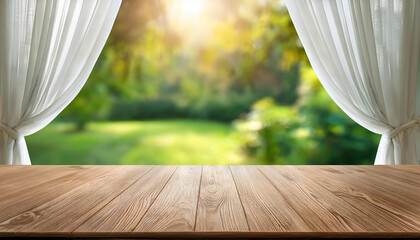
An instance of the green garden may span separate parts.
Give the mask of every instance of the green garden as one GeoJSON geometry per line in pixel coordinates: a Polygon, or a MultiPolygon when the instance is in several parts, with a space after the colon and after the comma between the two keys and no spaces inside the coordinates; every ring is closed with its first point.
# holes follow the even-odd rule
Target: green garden
{"type": "Polygon", "coordinates": [[[283,1],[224,0],[142,0],[124,0],[109,38],[84,88],[68,107],[46,128],[26,138],[33,164],[373,164],[380,137],[359,126],[342,112],[330,98],[321,85],[311,67],[288,14],[283,1]]]}
{"type": "Polygon", "coordinates": [[[38,134],[28,137],[29,152],[31,152],[33,164],[86,164],[90,165],[105,164],[113,165],[118,164],[208,164],[244,164],[248,163],[240,153],[239,135],[227,125],[213,122],[180,120],[174,120],[160,121],[155,121],[111,122],[102,122],[88,123],[84,132],[74,132],[72,124],[53,124],[38,134]],[[50,150],[54,147],[54,151],[50,150]]]}

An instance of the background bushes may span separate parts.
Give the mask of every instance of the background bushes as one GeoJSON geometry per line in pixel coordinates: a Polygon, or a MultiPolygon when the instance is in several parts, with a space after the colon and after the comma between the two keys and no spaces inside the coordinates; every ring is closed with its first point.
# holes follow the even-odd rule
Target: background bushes
{"type": "Polygon", "coordinates": [[[251,109],[252,101],[246,99],[242,101],[238,100],[210,100],[200,104],[189,105],[183,106],[169,99],[159,99],[157,100],[146,100],[124,101],[117,101],[112,107],[110,112],[109,119],[113,121],[130,120],[142,120],[165,119],[178,119],[182,118],[191,119],[208,120],[229,123],[245,114],[251,109]]]}

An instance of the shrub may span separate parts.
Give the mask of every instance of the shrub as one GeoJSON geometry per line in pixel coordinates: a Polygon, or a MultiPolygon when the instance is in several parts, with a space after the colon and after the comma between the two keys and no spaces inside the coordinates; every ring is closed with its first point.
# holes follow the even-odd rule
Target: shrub
{"type": "Polygon", "coordinates": [[[183,109],[179,107],[172,101],[163,99],[157,100],[147,100],[125,101],[118,101],[113,107],[109,117],[112,120],[144,120],[156,119],[177,118],[184,116],[183,109]]]}
{"type": "Polygon", "coordinates": [[[244,119],[235,121],[235,125],[243,136],[243,148],[246,153],[267,164],[373,164],[377,147],[379,136],[372,133],[358,125],[340,110],[329,98],[325,92],[321,92],[294,106],[279,106],[272,98],[266,98],[256,102],[244,119]]]}
{"type": "Polygon", "coordinates": [[[223,122],[230,122],[236,119],[250,110],[250,108],[252,101],[247,99],[222,100],[212,99],[206,101],[202,104],[198,103],[193,103],[186,105],[181,105],[170,99],[161,99],[157,100],[147,100],[125,101],[117,101],[112,108],[109,118],[111,120],[139,120],[162,119],[169,119],[184,118],[208,120],[223,122]]]}
{"type": "Polygon", "coordinates": [[[297,112],[293,107],[287,106],[278,106],[272,98],[265,98],[258,101],[252,106],[252,110],[247,114],[245,119],[241,120],[235,121],[235,125],[243,135],[243,142],[244,148],[249,154],[254,155],[266,163],[275,164],[285,164],[286,162],[284,158],[290,151],[290,132],[298,123],[297,112]]]}

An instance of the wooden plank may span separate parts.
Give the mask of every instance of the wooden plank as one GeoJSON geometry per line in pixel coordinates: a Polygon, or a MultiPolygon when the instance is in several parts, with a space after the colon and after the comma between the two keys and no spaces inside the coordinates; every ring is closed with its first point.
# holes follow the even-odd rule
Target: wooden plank
{"type": "Polygon", "coordinates": [[[2,193],[0,196],[0,201],[7,199],[20,193],[21,192],[25,192],[39,185],[43,185],[58,178],[61,178],[67,175],[83,172],[83,171],[89,169],[81,166],[36,166],[32,168],[31,166],[26,166],[23,168],[11,168],[14,170],[19,170],[17,171],[8,171],[0,180],[0,193],[2,193]]]}
{"type": "Polygon", "coordinates": [[[32,240],[36,238],[54,240],[59,239],[78,240],[99,239],[103,240],[144,239],[201,239],[284,239],[336,239],[341,239],[345,238],[358,239],[373,239],[377,240],[382,239],[401,239],[405,238],[420,239],[420,232],[229,232],[224,232],[79,232],[75,233],[67,232],[35,232],[31,233],[13,232],[0,232],[0,238],[15,240],[22,240],[27,239],[32,240]]]}
{"type": "MultiPolygon", "coordinates": [[[[341,180],[346,180],[353,184],[355,183],[359,183],[363,184],[363,188],[370,187],[369,193],[376,192],[384,195],[379,198],[387,202],[387,206],[398,209],[404,212],[404,209],[400,206],[415,206],[419,205],[420,197],[420,185],[412,180],[410,177],[406,178],[403,174],[399,174],[392,169],[381,166],[362,166],[349,165],[345,166],[319,166],[318,168],[327,172],[329,177],[337,177],[341,180]],[[386,201],[391,198],[393,201],[386,201]],[[376,189],[376,191],[371,191],[372,189],[376,189]],[[353,181],[349,179],[355,179],[353,181]],[[396,202],[400,202],[397,205],[396,202]]],[[[414,213],[411,209],[406,213],[409,215],[416,214],[420,214],[420,209],[417,209],[414,213]]]]}
{"type": "Polygon", "coordinates": [[[78,172],[80,166],[65,166],[61,165],[43,166],[38,166],[16,165],[12,165],[8,168],[4,167],[0,169],[0,193],[4,190],[11,190],[7,185],[12,185],[16,186],[23,187],[32,182],[38,183],[40,181],[45,181],[45,179],[49,180],[51,177],[47,175],[58,174],[62,176],[65,174],[61,172],[78,172]]]}
{"type": "MultiPolygon", "coordinates": [[[[293,168],[289,168],[282,166],[258,166],[263,173],[283,195],[288,203],[295,209],[308,225],[317,231],[328,232],[345,232],[350,231],[361,232],[378,230],[377,224],[370,220],[368,215],[344,201],[299,171],[293,168]]],[[[387,230],[382,228],[378,228],[382,230],[387,230]]]]}
{"type": "Polygon", "coordinates": [[[75,232],[131,232],[135,227],[171,177],[177,167],[175,166],[155,166],[154,168],[145,174],[142,178],[137,181],[126,190],[115,198],[108,204],[100,210],[75,230],[75,232]]]}
{"type": "Polygon", "coordinates": [[[393,168],[394,169],[398,169],[407,172],[413,173],[417,175],[420,175],[420,166],[418,165],[383,165],[383,167],[393,168]]]}
{"type": "Polygon", "coordinates": [[[201,180],[200,194],[198,204],[196,223],[196,227],[195,231],[202,231],[206,232],[219,231],[249,231],[248,225],[242,205],[239,198],[237,190],[228,166],[219,166],[203,166],[203,170],[201,180]]]}
{"type": "Polygon", "coordinates": [[[70,171],[63,170],[59,171],[56,169],[50,169],[51,174],[42,181],[37,181],[29,177],[24,181],[19,181],[14,185],[8,185],[9,189],[3,189],[0,195],[0,222],[2,222],[17,215],[30,210],[56,198],[61,195],[66,193],[83,184],[87,181],[93,178],[106,174],[110,167],[105,166],[98,168],[78,168],[70,167],[70,171]],[[73,172],[74,169],[77,172],[73,172]]]}
{"type": "Polygon", "coordinates": [[[392,209],[399,209],[400,213],[404,213],[409,216],[415,217],[420,215],[420,185],[412,181],[408,181],[404,179],[402,174],[395,174],[392,169],[384,168],[381,166],[346,166],[345,168],[336,166],[330,166],[332,167],[322,168],[328,171],[333,171],[330,175],[332,177],[338,177],[344,181],[347,180],[354,184],[361,183],[361,188],[378,196],[376,197],[392,209]],[[411,209],[414,206],[418,206],[418,208],[411,209]]]}
{"type": "Polygon", "coordinates": [[[71,232],[78,226],[104,206],[147,172],[153,166],[112,166],[112,168],[108,168],[106,175],[97,177],[86,182],[82,185],[58,197],[35,208],[18,215],[1,223],[0,224],[0,231],[41,232],[71,232]]]}
{"type": "Polygon", "coordinates": [[[331,166],[296,166],[301,172],[320,184],[333,193],[360,210],[369,214],[371,221],[377,222],[378,228],[385,227],[387,232],[420,231],[420,220],[416,212],[420,209],[420,205],[408,205],[398,200],[399,196],[394,194],[387,189],[388,183],[382,186],[380,182],[373,184],[363,180],[363,176],[345,174],[345,170],[346,166],[337,167],[331,166]]]}
{"type": "Polygon", "coordinates": [[[187,237],[192,238],[270,237],[275,238],[360,237],[420,237],[420,166],[203,166],[175,166],[1,166],[0,171],[0,220],[0,237],[61,237],[80,238],[84,237],[141,238],[187,237]]]}
{"type": "Polygon", "coordinates": [[[380,183],[382,188],[385,184],[385,183],[389,183],[388,189],[397,194],[403,199],[408,198],[407,202],[412,200],[418,202],[420,198],[420,175],[415,174],[401,170],[390,168],[383,166],[376,166],[369,168],[366,166],[349,166],[345,169],[347,174],[349,172],[348,176],[356,175],[361,176],[360,181],[367,181],[371,183],[380,183]]]}
{"type": "MultiPolygon", "coordinates": [[[[21,165],[0,165],[0,182],[4,182],[8,180],[11,180],[14,176],[23,175],[27,174],[31,172],[31,167],[33,166],[21,165]]],[[[38,168],[39,170],[42,169],[46,169],[44,168],[38,168]]]]}
{"type": "MultiPolygon", "coordinates": [[[[411,185],[413,185],[418,188],[420,187],[420,171],[414,172],[416,171],[408,171],[403,168],[398,168],[390,167],[383,165],[379,165],[372,168],[373,171],[381,175],[385,175],[395,180],[411,185]]],[[[370,170],[368,169],[370,168],[365,168],[368,166],[364,166],[363,168],[365,172],[370,170]]],[[[416,168],[409,168],[410,170],[414,170],[416,168]]]]}
{"type": "Polygon", "coordinates": [[[195,222],[197,204],[199,191],[202,166],[179,166],[175,173],[149,209],[134,231],[139,232],[180,232],[193,231],[195,222]]]}
{"type": "Polygon", "coordinates": [[[257,232],[271,232],[275,231],[282,232],[288,231],[293,232],[302,232],[313,231],[312,227],[307,225],[305,222],[293,208],[261,172],[254,166],[230,166],[231,171],[244,208],[249,225],[250,231],[257,232]]]}

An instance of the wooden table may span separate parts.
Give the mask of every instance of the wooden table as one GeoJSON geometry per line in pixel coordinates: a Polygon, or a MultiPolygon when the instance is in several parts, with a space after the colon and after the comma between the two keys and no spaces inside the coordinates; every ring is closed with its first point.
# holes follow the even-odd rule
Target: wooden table
{"type": "Polygon", "coordinates": [[[310,238],[335,237],[420,237],[420,166],[206,166],[197,165],[193,166],[0,166],[0,237],[108,237],[123,238],[216,237],[306,237],[310,238]]]}

